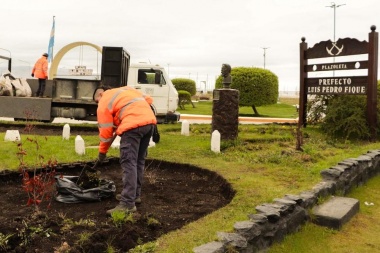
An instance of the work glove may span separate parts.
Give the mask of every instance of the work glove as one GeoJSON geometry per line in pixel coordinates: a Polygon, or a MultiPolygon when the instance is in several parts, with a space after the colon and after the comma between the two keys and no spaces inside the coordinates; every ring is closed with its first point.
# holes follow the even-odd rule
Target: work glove
{"type": "Polygon", "coordinates": [[[98,157],[98,161],[101,165],[105,160],[106,158],[106,154],[104,153],[100,153],[99,151],[98,157]]]}
{"type": "Polygon", "coordinates": [[[34,74],[32,72],[31,76],[34,77],[34,74]]]}

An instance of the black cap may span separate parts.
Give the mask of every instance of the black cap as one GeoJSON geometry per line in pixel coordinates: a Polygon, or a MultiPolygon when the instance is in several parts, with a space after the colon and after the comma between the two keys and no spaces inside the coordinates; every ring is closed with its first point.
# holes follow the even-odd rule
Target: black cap
{"type": "Polygon", "coordinates": [[[43,56],[48,57],[48,54],[46,53],[44,53],[43,56]]]}

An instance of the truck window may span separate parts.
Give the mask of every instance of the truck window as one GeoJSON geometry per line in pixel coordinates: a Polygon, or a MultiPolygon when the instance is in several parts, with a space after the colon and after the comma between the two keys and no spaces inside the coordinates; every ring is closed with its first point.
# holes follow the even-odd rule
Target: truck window
{"type": "Polygon", "coordinates": [[[142,69],[138,70],[138,83],[141,84],[151,84],[166,85],[166,83],[165,79],[161,70],[147,69],[142,69]]]}

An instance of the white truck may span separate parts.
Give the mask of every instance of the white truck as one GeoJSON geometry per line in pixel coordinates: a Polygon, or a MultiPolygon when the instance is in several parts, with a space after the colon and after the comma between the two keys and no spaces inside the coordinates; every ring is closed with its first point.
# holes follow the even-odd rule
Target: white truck
{"type": "MultiPolygon", "coordinates": [[[[180,114],[176,111],[178,103],[178,95],[177,91],[166,73],[164,68],[158,65],[142,63],[136,64],[130,64],[130,56],[122,47],[103,47],[102,54],[101,80],[93,80],[65,78],[55,78],[52,80],[47,80],[44,96],[43,98],[33,97],[24,97],[16,96],[15,90],[10,92],[11,96],[0,96],[0,117],[9,117],[18,120],[38,120],[46,122],[50,122],[56,117],[70,118],[81,120],[96,120],[96,115],[97,105],[93,98],[94,92],[100,85],[107,85],[113,87],[130,86],[140,90],[152,97],[154,101],[152,106],[159,123],[176,122],[180,120],[180,114]],[[147,77],[143,82],[142,77],[147,77]]],[[[38,79],[26,79],[34,95],[38,87],[38,79]]],[[[14,80],[8,80],[10,83],[14,80]]],[[[13,78],[9,76],[6,78],[13,78]]]]}

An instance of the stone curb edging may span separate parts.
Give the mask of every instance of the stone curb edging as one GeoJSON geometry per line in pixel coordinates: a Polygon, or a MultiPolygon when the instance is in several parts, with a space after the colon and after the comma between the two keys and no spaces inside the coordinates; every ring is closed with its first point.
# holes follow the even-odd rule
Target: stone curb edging
{"type": "Polygon", "coordinates": [[[356,158],[351,158],[341,161],[336,165],[321,171],[322,181],[317,184],[310,190],[304,191],[297,195],[288,194],[281,198],[274,199],[272,203],[266,203],[256,206],[257,213],[248,215],[249,220],[236,222],[233,227],[234,233],[221,232],[217,232],[218,241],[213,241],[197,247],[193,249],[193,253],[222,253],[231,248],[240,253],[257,252],[261,252],[270,247],[273,243],[282,241],[285,237],[288,234],[297,232],[310,218],[307,210],[311,209],[315,205],[320,197],[325,197],[336,194],[345,195],[354,188],[362,185],[380,172],[380,150],[372,150],[356,158]]]}

